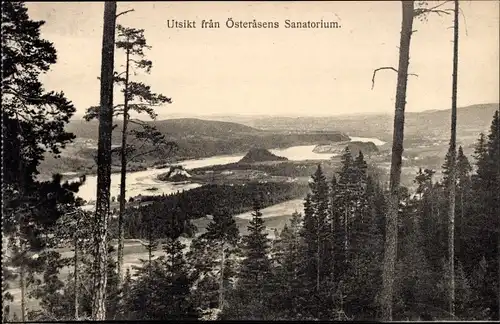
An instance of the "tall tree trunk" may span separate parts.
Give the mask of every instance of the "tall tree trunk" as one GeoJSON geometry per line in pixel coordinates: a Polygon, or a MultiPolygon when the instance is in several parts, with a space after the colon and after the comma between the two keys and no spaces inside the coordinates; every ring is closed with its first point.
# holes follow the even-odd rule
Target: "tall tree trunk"
{"type": "Polygon", "coordinates": [[[225,246],[225,242],[222,243],[221,258],[221,272],[219,286],[219,309],[222,310],[224,305],[224,278],[225,258],[225,249],[224,251],[225,246]]]}
{"type": "Polygon", "coordinates": [[[319,227],[317,230],[317,240],[316,259],[316,292],[319,293],[320,289],[320,246],[320,238],[319,227]]]}
{"type": "Polygon", "coordinates": [[[388,204],[388,211],[386,219],[386,229],[385,246],[383,266],[383,282],[381,294],[381,313],[383,321],[392,321],[392,315],[393,291],[397,245],[399,193],[404,134],[404,125],[409,59],[409,55],[414,13],[414,1],[402,1],[402,22],[399,53],[399,60],[397,84],[394,123],[390,179],[390,194],[388,204]]]}
{"type": "MultiPolygon", "coordinates": [[[[500,320],[500,219],[497,226],[497,254],[498,270],[497,268],[498,274],[498,286],[497,297],[498,307],[497,312],[498,318],[496,319],[500,320]]],[[[497,163],[497,194],[500,190],[500,163],[497,163]]],[[[497,127],[500,126],[500,106],[497,110],[497,120],[496,118],[497,127]]],[[[497,147],[496,156],[500,158],[500,141],[497,139],[497,147]]],[[[500,213],[500,204],[497,200],[496,209],[496,214],[499,215],[500,213]]]]}
{"type": "Polygon", "coordinates": [[[152,260],[153,254],[152,256],[153,249],[153,245],[152,247],[151,240],[150,242],[147,249],[148,249],[148,272],[149,278],[151,278],[152,270],[152,260]]]}
{"type": "Polygon", "coordinates": [[[26,283],[25,272],[25,268],[24,264],[21,264],[19,268],[20,268],[19,276],[20,282],[21,303],[21,322],[26,322],[26,283]]]}
{"type": "Polygon", "coordinates": [[[459,5],[458,0],[454,0],[454,35],[453,58],[452,92],[451,123],[450,155],[449,186],[449,197],[448,220],[448,245],[449,271],[450,275],[449,282],[449,313],[454,316],[455,310],[455,274],[454,261],[455,257],[454,248],[455,217],[456,171],[456,134],[457,112],[457,90],[458,56],[459,15],[459,5]]]}
{"type": "Polygon", "coordinates": [[[106,1],[104,7],[104,21],[102,51],[100,100],[99,121],[98,156],[97,177],[97,191],[94,236],[95,251],[94,252],[94,283],[92,299],[92,320],[106,320],[106,315],[105,303],[106,299],[107,269],[107,229],[110,205],[111,163],[111,137],[112,133],[114,54],[115,40],[116,10],[116,1],[106,1]]]}
{"type": "MultiPolygon", "coordinates": [[[[337,257],[336,252],[335,228],[335,224],[334,217],[335,219],[335,214],[332,207],[330,211],[331,217],[331,229],[330,227],[331,233],[330,239],[331,259],[332,259],[331,266],[332,279],[335,280],[336,275],[335,272],[335,265],[336,259],[337,257]]],[[[331,200],[331,206],[333,206],[333,200],[331,200]]]]}
{"type": "Polygon", "coordinates": [[[344,223],[344,240],[345,258],[346,260],[344,261],[347,261],[348,240],[348,215],[347,204],[345,204],[344,223]]]}
{"type": "Polygon", "coordinates": [[[78,268],[78,237],[76,237],[74,243],[75,252],[74,255],[74,314],[75,320],[79,320],[79,289],[78,284],[79,286],[78,277],[78,273],[79,275],[78,268]]]}
{"type": "Polygon", "coordinates": [[[123,261],[124,239],[123,220],[126,201],[126,183],[127,161],[126,153],[128,118],[128,103],[129,97],[128,93],[129,75],[129,70],[130,50],[127,48],[126,57],[126,65],[124,97],[123,125],[122,130],[121,157],[121,172],[120,195],[119,207],[118,224],[118,240],[117,263],[118,280],[120,285],[123,277],[122,275],[123,261]]]}

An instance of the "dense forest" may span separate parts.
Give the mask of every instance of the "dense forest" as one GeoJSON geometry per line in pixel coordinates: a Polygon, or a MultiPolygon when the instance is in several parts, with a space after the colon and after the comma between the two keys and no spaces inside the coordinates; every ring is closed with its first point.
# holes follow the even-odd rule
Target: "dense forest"
{"type": "Polygon", "coordinates": [[[192,234],[192,228],[191,220],[217,214],[222,208],[232,215],[236,215],[251,210],[253,205],[253,198],[255,193],[264,193],[260,202],[263,208],[286,201],[302,197],[307,191],[307,186],[291,183],[249,183],[238,185],[207,185],[179,193],[169,195],[141,197],[142,206],[128,208],[124,222],[125,238],[144,239],[148,237],[152,226],[158,238],[176,237],[183,233],[192,234]]]}
{"type": "MultiPolygon", "coordinates": [[[[209,167],[196,168],[189,171],[195,179],[205,179],[218,178],[212,174],[225,171],[237,171],[254,170],[263,172],[269,176],[297,178],[308,177],[315,172],[319,161],[309,160],[305,160],[303,161],[290,161],[266,163],[244,163],[240,162],[221,165],[216,165],[209,167]]],[[[340,165],[340,158],[336,157],[335,159],[325,160],[321,161],[321,163],[324,173],[330,175],[336,172],[340,165]]],[[[373,176],[377,176],[384,172],[374,163],[368,163],[368,173],[373,176]]]]}
{"type": "MultiPolygon", "coordinates": [[[[479,134],[473,156],[466,156],[460,146],[455,154],[453,139],[442,169],[445,178],[435,181],[435,169],[421,169],[415,176],[416,191],[396,185],[397,193],[391,192],[376,173],[371,172],[362,152],[353,156],[347,147],[343,152],[340,165],[333,174],[316,165],[307,188],[290,183],[250,183],[243,185],[208,185],[187,192],[145,199],[138,206],[125,209],[121,224],[124,234],[131,238],[141,238],[147,250],[147,258],[140,259],[140,265],[121,272],[111,240],[122,240],[109,213],[109,191],[98,195],[103,207],[94,213],[82,210],[82,200],[77,198],[78,188],[86,179],[82,176],[78,182],[66,183],[58,173],[49,181],[38,180],[39,166],[46,154],[57,156],[76,137],[64,128],[76,110],[64,93],[46,90],[38,79],[58,60],[53,44],[40,37],[40,28],[45,22],[31,20],[23,2],[4,2],[2,6],[2,138],[2,291],[2,321],[62,321],[98,319],[121,320],[165,320],[208,319],[235,320],[370,320],[384,318],[384,260],[391,210],[395,210],[397,238],[393,292],[390,297],[391,320],[499,320],[500,290],[500,230],[500,114],[496,110],[488,134],[479,134]],[[296,213],[273,240],[267,237],[263,208],[299,196],[304,196],[304,209],[296,213]],[[240,235],[234,215],[252,209],[247,235],[240,235]],[[205,232],[200,235],[190,221],[208,214],[212,216],[205,232]],[[449,210],[454,212],[454,240],[449,241],[449,210]],[[449,311],[451,290],[453,294],[453,312],[449,311]],[[61,244],[72,247],[60,252],[61,244]],[[453,261],[447,260],[451,248],[453,261]],[[105,291],[96,295],[96,287],[105,291]],[[69,277],[62,274],[69,269],[69,277]]],[[[113,35],[116,3],[109,1],[105,5],[105,25],[113,35]]],[[[113,69],[108,69],[108,81],[113,84],[113,69]]],[[[109,155],[106,164],[99,167],[112,168],[109,155]]],[[[105,99],[110,87],[102,86],[105,99]]],[[[105,37],[108,46],[115,42],[105,37]]],[[[406,98],[398,94],[398,101],[406,98]]]]}
{"type": "MultiPolygon", "coordinates": [[[[272,176],[295,177],[308,177],[315,171],[318,161],[284,161],[286,162],[264,163],[244,163],[240,162],[221,165],[216,165],[209,167],[197,168],[190,171],[193,175],[200,174],[204,174],[208,171],[221,172],[227,170],[256,170],[264,172],[272,176]]],[[[332,173],[336,168],[338,163],[335,161],[321,161],[326,169],[327,173],[332,173]]]]}

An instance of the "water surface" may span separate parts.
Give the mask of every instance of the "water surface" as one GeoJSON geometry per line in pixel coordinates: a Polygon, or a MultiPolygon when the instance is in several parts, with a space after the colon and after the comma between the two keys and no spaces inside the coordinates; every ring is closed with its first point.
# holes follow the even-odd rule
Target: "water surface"
{"type": "MultiPolygon", "coordinates": [[[[157,176],[168,171],[165,169],[156,169],[152,168],[141,171],[128,172],[127,177],[127,186],[126,197],[132,197],[141,195],[155,195],[170,194],[179,191],[194,189],[202,185],[196,183],[178,184],[158,180],[157,176]],[[152,188],[156,190],[147,190],[152,188]]],[[[311,160],[327,160],[333,155],[326,153],[318,153],[312,152],[316,145],[303,145],[282,149],[272,149],[269,151],[276,155],[284,157],[292,161],[311,160]]],[[[237,154],[233,155],[219,155],[206,158],[181,161],[175,164],[182,165],[186,170],[217,165],[223,165],[237,162],[243,158],[244,154],[237,154]]],[[[86,182],[81,186],[77,195],[87,201],[95,200],[97,189],[97,175],[86,176],[86,182]]],[[[120,173],[113,173],[111,176],[111,197],[116,197],[119,195],[120,173]]],[[[375,138],[350,137],[352,141],[362,141],[366,142],[371,141],[378,145],[383,145],[385,142],[375,138]]]]}

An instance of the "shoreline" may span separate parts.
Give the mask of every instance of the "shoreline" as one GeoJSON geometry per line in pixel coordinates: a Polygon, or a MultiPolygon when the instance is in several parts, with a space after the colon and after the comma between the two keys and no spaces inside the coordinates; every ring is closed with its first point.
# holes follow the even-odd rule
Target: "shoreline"
{"type": "MultiPolygon", "coordinates": [[[[237,157],[245,154],[245,152],[241,152],[239,153],[221,154],[204,157],[192,158],[188,158],[180,160],[175,162],[160,164],[161,166],[165,165],[164,167],[160,167],[153,165],[155,164],[149,166],[139,167],[139,170],[128,170],[127,173],[132,173],[153,170],[157,170],[166,169],[172,166],[181,165],[186,162],[199,161],[215,157],[227,158],[230,157],[237,157]]],[[[89,176],[97,176],[97,172],[91,172],[87,173],[79,171],[68,171],[60,174],[64,177],[72,177],[72,179],[76,179],[82,175],[89,176]]],[[[110,174],[116,174],[121,172],[120,170],[112,169],[110,174]]],[[[269,150],[280,150],[290,148],[288,147],[286,148],[274,148],[269,150]]],[[[184,168],[187,170],[197,169],[199,168],[184,168]]],[[[294,147],[293,145],[289,147],[294,147]]]]}
{"type": "MultiPolygon", "coordinates": [[[[214,157],[234,157],[246,154],[249,151],[241,151],[232,153],[193,157],[184,157],[176,158],[175,162],[171,162],[159,163],[159,161],[152,162],[146,166],[137,166],[135,170],[133,169],[126,172],[128,173],[138,172],[145,171],[155,169],[162,169],[170,167],[168,166],[178,165],[190,161],[197,161],[214,157]],[[154,164],[163,165],[169,164],[167,167],[161,168],[157,168],[154,164]]],[[[97,176],[97,170],[93,171],[87,171],[69,170],[60,174],[64,177],[69,177],[74,176],[75,179],[83,175],[88,176],[97,176]],[[65,173],[68,175],[63,175],[65,173]]],[[[308,144],[300,143],[299,144],[287,145],[279,147],[269,148],[265,148],[268,150],[283,150],[288,149],[292,147],[302,146],[321,145],[317,143],[315,144],[306,143],[308,144]]],[[[48,174],[39,175],[39,181],[49,181],[54,173],[48,174]]],[[[120,170],[112,169],[110,174],[115,174],[122,172],[120,170]]],[[[346,134],[350,139],[346,141],[337,141],[340,142],[349,142],[353,140],[350,136],[346,134]]],[[[118,168],[120,166],[115,166],[118,168]]]]}

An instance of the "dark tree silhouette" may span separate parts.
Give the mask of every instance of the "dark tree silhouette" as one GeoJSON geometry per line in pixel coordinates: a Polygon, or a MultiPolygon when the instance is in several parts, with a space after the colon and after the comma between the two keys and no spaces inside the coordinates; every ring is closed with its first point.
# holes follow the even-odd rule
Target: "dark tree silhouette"
{"type": "Polygon", "coordinates": [[[106,314],[107,260],[108,262],[107,251],[108,218],[110,211],[111,158],[111,147],[113,104],[113,79],[114,57],[115,30],[116,18],[116,2],[112,1],[106,1],[104,9],[104,19],[101,72],[101,79],[99,121],[99,133],[97,162],[98,166],[97,175],[97,191],[95,221],[94,232],[94,281],[92,301],[92,320],[106,320],[106,314]]]}

